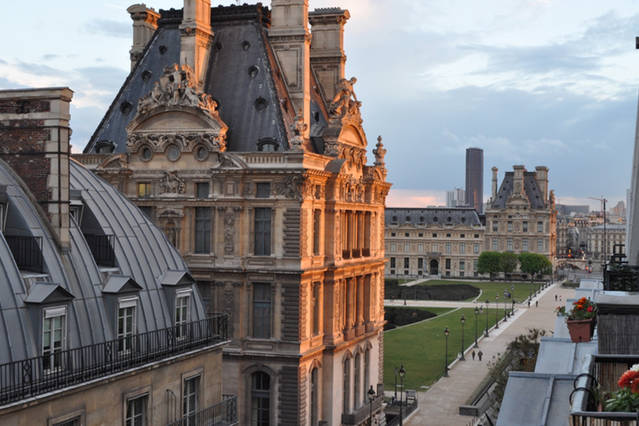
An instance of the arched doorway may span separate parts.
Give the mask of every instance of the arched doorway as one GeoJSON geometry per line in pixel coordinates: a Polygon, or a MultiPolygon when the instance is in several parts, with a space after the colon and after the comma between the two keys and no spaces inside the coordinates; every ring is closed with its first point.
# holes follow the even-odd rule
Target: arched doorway
{"type": "Polygon", "coordinates": [[[430,262],[429,267],[430,265],[430,274],[433,275],[437,275],[438,273],[438,269],[439,263],[436,259],[432,259],[430,262]]]}

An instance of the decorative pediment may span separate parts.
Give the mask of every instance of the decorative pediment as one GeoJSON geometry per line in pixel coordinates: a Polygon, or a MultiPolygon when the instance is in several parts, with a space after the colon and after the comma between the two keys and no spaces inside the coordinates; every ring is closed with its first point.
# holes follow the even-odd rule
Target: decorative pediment
{"type": "Polygon", "coordinates": [[[127,148],[130,153],[143,152],[143,160],[149,161],[153,153],[171,152],[170,156],[176,158],[176,153],[196,152],[199,159],[207,157],[206,152],[221,152],[226,150],[226,135],[228,127],[220,118],[216,103],[209,94],[198,92],[191,69],[187,66],[175,64],[166,68],[163,75],[148,95],[140,99],[136,115],[127,127],[127,148]]]}

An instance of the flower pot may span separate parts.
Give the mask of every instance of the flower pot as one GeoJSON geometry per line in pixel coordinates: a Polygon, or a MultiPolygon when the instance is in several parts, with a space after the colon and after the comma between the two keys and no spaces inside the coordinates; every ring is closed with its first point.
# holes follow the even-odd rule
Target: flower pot
{"type": "Polygon", "coordinates": [[[571,338],[574,343],[589,342],[593,333],[593,319],[587,319],[585,320],[568,320],[566,321],[571,338]]]}

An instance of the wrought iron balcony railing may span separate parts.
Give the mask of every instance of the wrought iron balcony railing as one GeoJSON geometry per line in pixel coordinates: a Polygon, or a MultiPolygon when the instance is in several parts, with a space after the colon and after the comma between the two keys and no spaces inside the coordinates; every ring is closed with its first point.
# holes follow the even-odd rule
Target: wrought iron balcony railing
{"type": "Polygon", "coordinates": [[[6,404],[86,382],[154,362],[183,353],[228,341],[228,316],[224,314],[216,314],[206,319],[125,337],[130,340],[130,350],[120,352],[122,338],[82,347],[58,351],[44,355],[0,365],[0,405],[6,404]]]}
{"type": "Polygon", "coordinates": [[[28,271],[42,273],[43,271],[42,242],[42,237],[18,236],[5,235],[5,238],[12,253],[15,261],[19,269],[23,271],[28,271]]]}
{"type": "Polygon", "coordinates": [[[116,266],[115,255],[113,249],[113,235],[84,234],[86,240],[92,253],[97,265],[101,266],[110,267],[116,266]]]}
{"type": "Polygon", "coordinates": [[[166,426],[229,426],[238,424],[237,407],[237,397],[234,395],[224,395],[224,399],[219,403],[198,411],[190,415],[185,416],[178,420],[170,423],[166,426]]]}

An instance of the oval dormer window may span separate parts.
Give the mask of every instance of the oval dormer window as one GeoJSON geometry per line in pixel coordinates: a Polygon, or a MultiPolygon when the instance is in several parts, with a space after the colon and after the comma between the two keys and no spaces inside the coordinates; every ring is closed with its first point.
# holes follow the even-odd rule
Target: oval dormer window
{"type": "Polygon", "coordinates": [[[167,158],[171,161],[177,161],[180,156],[180,152],[179,148],[175,145],[171,145],[167,148],[166,155],[167,153],[167,158]]]}
{"type": "Polygon", "coordinates": [[[140,155],[142,160],[145,161],[150,161],[152,157],[152,151],[150,147],[146,146],[144,146],[141,150],[140,155]]]}

